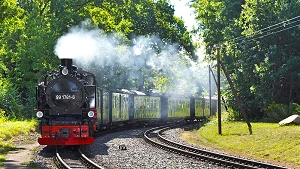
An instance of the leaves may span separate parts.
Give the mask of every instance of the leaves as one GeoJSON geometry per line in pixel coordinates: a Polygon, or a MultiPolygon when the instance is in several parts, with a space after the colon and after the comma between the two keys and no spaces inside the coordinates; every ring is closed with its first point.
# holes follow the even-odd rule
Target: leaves
{"type": "MultiPolygon", "coordinates": [[[[219,44],[226,45],[222,50],[222,61],[231,75],[247,112],[253,118],[262,118],[264,113],[263,109],[273,102],[285,104],[300,102],[299,93],[299,82],[298,67],[300,52],[299,47],[300,43],[298,23],[299,25],[299,19],[291,19],[299,16],[300,3],[296,0],[285,0],[281,1],[267,0],[242,0],[238,1],[230,0],[218,1],[198,0],[193,3],[193,6],[196,10],[197,18],[201,23],[203,30],[203,35],[206,46],[206,51],[208,56],[214,55],[214,48],[211,46],[219,44]]],[[[224,92],[228,98],[229,102],[232,107],[237,108],[236,104],[233,100],[228,88],[224,92]]],[[[214,57],[206,57],[209,59],[214,59],[214,57]]]]}
{"type": "MultiPolygon", "coordinates": [[[[11,0],[0,0],[0,38],[1,42],[0,47],[0,87],[4,89],[0,96],[0,109],[4,109],[8,114],[17,111],[22,112],[19,118],[31,116],[34,105],[35,87],[46,72],[52,69],[56,69],[59,64],[59,60],[53,51],[58,38],[65,34],[70,30],[72,26],[77,25],[82,21],[89,18],[95,26],[107,34],[118,34],[122,43],[130,45],[134,43],[134,39],[139,36],[158,36],[162,39],[161,43],[153,42],[153,48],[158,51],[161,50],[161,44],[179,44],[177,49],[184,48],[191,58],[196,59],[195,51],[190,34],[185,27],[182,20],[174,16],[174,8],[165,0],[102,0],[98,1],[90,0],[80,0],[76,1],[68,0],[31,0],[33,1],[21,0],[17,1],[11,0]],[[15,110],[4,106],[4,100],[10,98],[11,105],[24,105],[15,110]],[[16,96],[15,100],[8,96],[16,96]]],[[[151,71],[144,67],[139,68],[141,75],[131,81],[127,81],[129,67],[121,65],[117,65],[114,67],[103,66],[103,71],[99,73],[103,75],[102,84],[107,87],[140,87],[139,85],[151,87],[155,85],[163,89],[167,80],[164,76],[155,71],[151,71]],[[123,86],[115,82],[118,78],[122,79],[123,86]],[[143,85],[138,78],[138,77],[142,77],[145,81],[143,85]],[[108,78],[108,74],[112,74],[114,79],[108,78]]]]}

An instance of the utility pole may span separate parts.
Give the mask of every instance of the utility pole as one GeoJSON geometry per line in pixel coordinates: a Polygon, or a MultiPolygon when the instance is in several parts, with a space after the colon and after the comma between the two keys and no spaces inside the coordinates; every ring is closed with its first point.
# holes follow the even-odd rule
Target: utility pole
{"type": "Polygon", "coordinates": [[[220,69],[222,66],[222,69],[227,79],[233,93],[237,103],[243,115],[244,119],[246,122],[248,126],[248,129],[251,136],[253,132],[252,129],[252,127],[250,123],[250,121],[244,109],[243,109],[241,101],[235,89],[232,81],[225,67],[220,60],[220,46],[217,46],[217,79],[218,97],[218,130],[220,135],[222,135],[221,120],[221,99],[220,82],[220,69]]]}
{"type": "Polygon", "coordinates": [[[217,89],[218,99],[218,107],[217,105],[218,109],[218,132],[221,136],[222,134],[221,118],[221,97],[220,82],[220,46],[218,46],[217,49],[217,85],[218,91],[217,89]]]}
{"type": "Polygon", "coordinates": [[[208,67],[209,65],[208,69],[209,73],[208,71],[209,75],[209,103],[210,107],[209,105],[210,111],[210,116],[212,116],[212,105],[211,107],[212,103],[211,98],[212,97],[211,90],[211,68],[209,64],[208,67]]]}

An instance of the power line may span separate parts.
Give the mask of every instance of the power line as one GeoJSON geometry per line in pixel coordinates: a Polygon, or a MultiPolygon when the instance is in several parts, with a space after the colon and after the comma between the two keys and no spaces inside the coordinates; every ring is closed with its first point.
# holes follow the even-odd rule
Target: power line
{"type": "MultiPolygon", "coordinates": [[[[261,36],[265,36],[262,34],[273,34],[273,32],[270,32],[276,30],[280,28],[284,28],[294,24],[300,21],[300,20],[296,20],[298,21],[294,21],[286,25],[282,25],[278,27],[273,28],[267,31],[266,31],[259,33],[263,35],[261,36]]],[[[247,39],[247,37],[243,37],[243,38],[238,39],[235,41],[241,41],[247,39]]],[[[257,35],[260,35],[258,34],[254,35],[251,36],[253,37],[257,35]]],[[[281,31],[277,31],[275,32],[279,32],[281,31]]],[[[256,39],[258,38],[254,38],[252,39],[256,39]]]]}
{"type": "Polygon", "coordinates": [[[295,27],[300,25],[296,22],[298,22],[300,21],[298,18],[300,18],[300,16],[299,16],[292,18],[273,25],[267,27],[256,31],[250,36],[255,38],[248,39],[248,38],[249,37],[241,36],[227,41],[229,42],[234,41],[236,42],[241,41],[247,40],[246,41],[245,42],[253,40],[267,36],[280,32],[290,29],[294,28],[295,27]],[[274,32],[269,32],[280,28],[283,28],[291,25],[296,23],[299,25],[295,25],[288,28],[279,30],[274,32]],[[263,35],[259,37],[255,37],[254,36],[256,36],[260,34],[266,34],[268,35],[263,35]],[[287,24],[283,24],[290,21],[292,21],[293,22],[291,22],[287,24]],[[296,19],[298,19],[299,20],[293,21],[296,19]]]}
{"type": "Polygon", "coordinates": [[[282,29],[278,31],[269,33],[269,34],[264,35],[250,39],[249,39],[246,41],[241,42],[243,43],[248,42],[248,41],[252,41],[258,39],[268,36],[281,32],[287,30],[300,26],[300,22],[298,25],[295,25],[285,29],[282,29]]]}
{"type": "MultiPolygon", "coordinates": [[[[282,22],[272,25],[257,31],[256,32],[264,31],[265,30],[273,27],[278,25],[283,24],[292,20],[300,18],[300,16],[295,17],[282,22]]],[[[290,23],[289,24],[299,21],[299,20],[295,21],[294,21],[290,23]]],[[[279,27],[285,26],[283,25],[279,27]]]]}

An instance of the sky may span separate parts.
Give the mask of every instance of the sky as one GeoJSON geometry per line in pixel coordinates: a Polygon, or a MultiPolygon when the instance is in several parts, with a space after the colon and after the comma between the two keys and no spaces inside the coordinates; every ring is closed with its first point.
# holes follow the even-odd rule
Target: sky
{"type": "MultiPolygon", "coordinates": [[[[188,30],[190,31],[193,29],[193,25],[196,29],[198,27],[196,22],[194,12],[193,14],[193,9],[188,6],[190,0],[170,0],[170,2],[173,6],[174,5],[175,12],[175,16],[179,17],[183,19],[188,30]]],[[[196,53],[198,56],[198,61],[200,61],[201,62],[204,58],[204,46],[199,47],[201,48],[196,49],[196,53]]],[[[193,41],[201,41],[201,39],[199,36],[195,35],[193,35],[193,41]]]]}
{"type": "Polygon", "coordinates": [[[185,22],[185,27],[186,25],[188,30],[192,30],[193,26],[195,26],[196,28],[197,24],[195,19],[195,15],[193,13],[193,9],[188,6],[188,4],[190,0],[170,0],[170,1],[173,6],[174,4],[175,14],[177,17],[181,17],[185,22]]]}

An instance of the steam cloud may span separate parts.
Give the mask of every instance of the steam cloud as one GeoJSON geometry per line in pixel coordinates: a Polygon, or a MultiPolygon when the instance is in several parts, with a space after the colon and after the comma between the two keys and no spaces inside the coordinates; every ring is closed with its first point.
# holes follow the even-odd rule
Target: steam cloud
{"type": "Polygon", "coordinates": [[[165,90],[165,92],[185,94],[194,94],[200,89],[202,88],[200,75],[207,74],[206,68],[203,72],[195,62],[191,60],[182,52],[178,52],[178,45],[166,44],[156,36],[145,37],[145,36],[136,37],[131,44],[123,40],[122,36],[117,34],[106,34],[101,30],[93,26],[90,20],[85,20],[80,25],[72,27],[68,33],[59,38],[55,47],[55,54],[60,58],[72,58],[75,65],[96,74],[98,84],[103,87],[126,88],[133,82],[144,85],[151,84],[157,80],[148,75],[154,72],[162,77],[167,77],[169,85],[165,90]],[[159,50],[155,49],[159,46],[159,50]]]}

